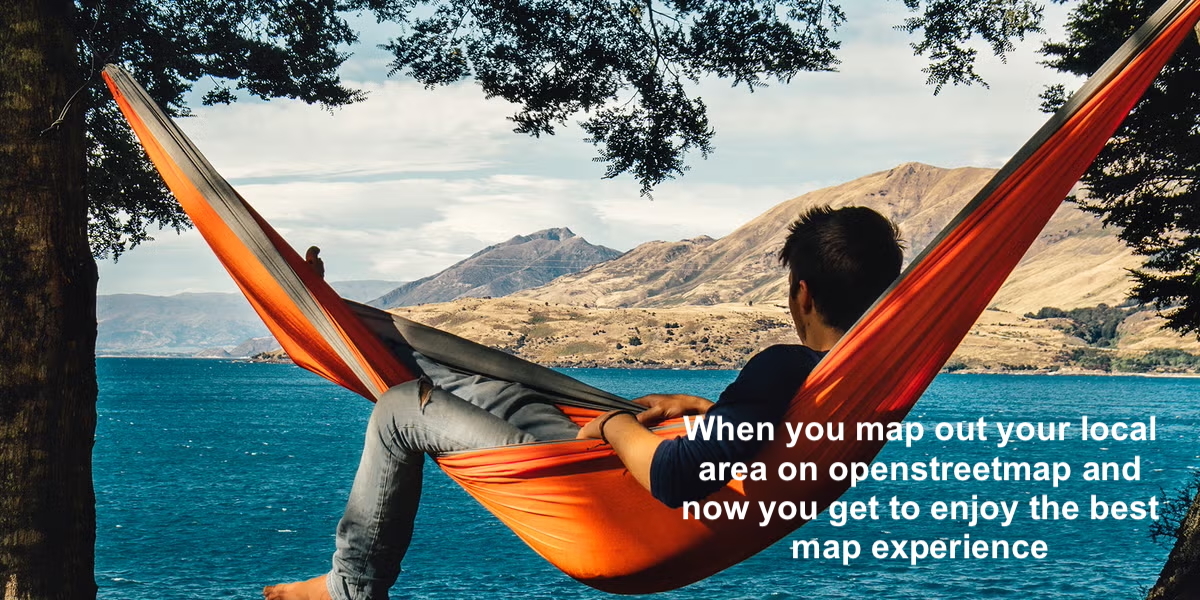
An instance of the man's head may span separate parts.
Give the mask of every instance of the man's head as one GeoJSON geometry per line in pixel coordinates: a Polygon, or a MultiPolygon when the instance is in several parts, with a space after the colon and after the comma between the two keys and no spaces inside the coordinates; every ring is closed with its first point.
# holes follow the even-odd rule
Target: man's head
{"type": "Polygon", "coordinates": [[[903,252],[897,227],[885,217],[867,207],[847,207],[834,210],[826,205],[807,209],[790,227],[790,232],[779,255],[781,262],[789,268],[789,305],[800,336],[808,342],[806,332],[817,326],[824,325],[840,334],[845,332],[898,277],[903,259],[903,252]]]}

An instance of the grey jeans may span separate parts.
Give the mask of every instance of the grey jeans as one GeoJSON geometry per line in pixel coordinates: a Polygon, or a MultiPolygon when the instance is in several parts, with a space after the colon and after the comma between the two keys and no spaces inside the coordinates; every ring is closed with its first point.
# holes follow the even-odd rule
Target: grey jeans
{"type": "Polygon", "coordinates": [[[574,438],[579,429],[545,396],[522,385],[458,372],[414,352],[415,361],[436,387],[423,403],[417,380],[393,387],[378,400],[368,424],[363,453],[343,517],[338,524],[332,570],[327,578],[328,591],[334,600],[376,600],[388,598],[388,590],[399,575],[401,562],[409,545],[420,496],[424,455],[539,441],[574,438]]]}

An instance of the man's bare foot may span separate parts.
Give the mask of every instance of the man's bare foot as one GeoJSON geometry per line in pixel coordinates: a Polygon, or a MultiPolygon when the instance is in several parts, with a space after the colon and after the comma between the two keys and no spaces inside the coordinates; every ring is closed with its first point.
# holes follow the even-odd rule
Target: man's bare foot
{"type": "Polygon", "coordinates": [[[326,584],[326,576],[323,575],[306,581],[268,586],[263,589],[263,596],[265,600],[331,600],[326,584]]]}

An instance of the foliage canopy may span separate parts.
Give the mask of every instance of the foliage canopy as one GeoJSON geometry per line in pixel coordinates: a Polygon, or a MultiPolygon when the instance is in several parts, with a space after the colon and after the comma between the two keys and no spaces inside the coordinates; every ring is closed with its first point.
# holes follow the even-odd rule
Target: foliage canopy
{"type": "MultiPolygon", "coordinates": [[[[1144,268],[1134,271],[1135,285],[1132,295],[1136,302],[1150,304],[1162,311],[1170,327],[1183,332],[1200,333],[1200,82],[1195,75],[1200,66],[1200,45],[1192,38],[1181,46],[1082,179],[1088,193],[1076,200],[1082,209],[1102,216],[1104,223],[1118,227],[1119,235],[1136,253],[1147,257],[1144,268]]],[[[1157,8],[1158,2],[1142,0],[1123,2],[1083,0],[1073,10],[1068,25],[1068,36],[1065,42],[1046,44],[1043,49],[1049,65],[1061,71],[1082,75],[1091,73],[1157,8]]],[[[1056,108],[1066,95],[1062,88],[1050,88],[1044,95],[1047,108],[1056,108]]]]}

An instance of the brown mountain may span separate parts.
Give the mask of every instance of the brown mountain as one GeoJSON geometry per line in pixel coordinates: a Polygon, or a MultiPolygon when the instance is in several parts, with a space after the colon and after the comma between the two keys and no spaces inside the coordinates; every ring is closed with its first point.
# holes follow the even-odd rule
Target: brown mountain
{"type": "Polygon", "coordinates": [[[445,302],[468,297],[498,297],[547,283],[556,278],[620,256],[620,252],[603,246],[593,245],[566,228],[555,228],[515,237],[505,242],[488,247],[434,275],[404,284],[373,300],[369,304],[383,308],[415,305],[424,303],[445,302]]]}
{"type": "MultiPolygon", "coordinates": [[[[502,300],[468,300],[396,310],[401,314],[538,362],[562,366],[706,368],[737,368],[756,351],[775,343],[796,343],[795,335],[781,306],[785,303],[784,274],[773,257],[787,225],[803,208],[817,204],[871,206],[896,220],[909,244],[907,258],[915,256],[995,172],[976,168],[944,169],[912,163],[786,201],[719,240],[703,237],[675,242],[648,242],[620,257],[502,300]]],[[[947,370],[1093,372],[1100,370],[1155,372],[1200,371],[1200,363],[1175,364],[1179,351],[1200,355],[1200,342],[1162,329],[1162,319],[1147,309],[1127,316],[1118,328],[1116,338],[1102,343],[1077,337],[1078,324],[1066,318],[1028,318],[1023,315],[1047,306],[1065,309],[1120,304],[1131,285],[1126,271],[1140,262],[1097,218],[1064,203],[948,363],[947,370]]]]}
{"type": "MultiPolygon", "coordinates": [[[[775,257],[789,222],[806,207],[822,204],[834,206],[862,205],[874,208],[897,222],[907,243],[906,259],[916,256],[992,176],[995,170],[978,168],[945,169],[917,163],[909,163],[833,187],[822,189],[785,201],[717,241],[707,237],[677,242],[651,242],[638,246],[621,257],[515,295],[534,300],[606,307],[660,307],[738,303],[785,303],[784,274],[775,257]]],[[[1065,202],[994,301],[994,308],[1020,313],[1048,306],[1068,308],[1120,303],[1129,286],[1125,269],[1139,265],[1138,259],[1094,217],[1065,202]]]]}

